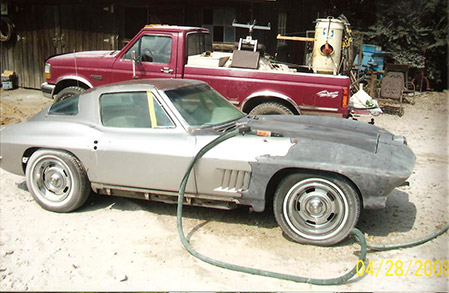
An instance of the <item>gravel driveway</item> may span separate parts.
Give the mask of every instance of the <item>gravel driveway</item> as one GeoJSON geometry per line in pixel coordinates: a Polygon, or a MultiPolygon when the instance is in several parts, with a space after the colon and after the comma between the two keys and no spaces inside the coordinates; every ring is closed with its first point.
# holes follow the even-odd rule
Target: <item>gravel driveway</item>
{"type": "MultiPolygon", "coordinates": [[[[176,206],[152,202],[103,196],[93,194],[86,205],[78,211],[67,214],[49,212],[40,208],[27,191],[24,178],[0,170],[0,289],[4,291],[16,290],[51,291],[187,291],[281,291],[292,290],[371,291],[388,290],[445,291],[449,290],[449,232],[419,247],[383,252],[370,252],[368,256],[373,274],[357,278],[346,285],[323,287],[237,273],[208,265],[194,258],[182,247],[176,232],[176,206]]],[[[448,92],[422,94],[417,97],[415,105],[405,104],[405,115],[400,117],[386,113],[376,119],[376,124],[398,135],[406,136],[409,144],[417,156],[416,168],[410,179],[410,186],[394,190],[387,202],[386,210],[363,210],[358,226],[372,243],[397,243],[422,237],[440,228],[449,221],[448,160],[448,92]]],[[[340,276],[352,268],[356,261],[359,247],[353,240],[347,240],[335,247],[327,248],[296,244],[285,240],[271,212],[253,213],[243,208],[231,211],[223,211],[205,208],[185,207],[184,229],[194,247],[203,254],[233,263],[314,278],[328,278],[340,276]]],[[[19,89],[1,92],[1,124],[16,123],[29,117],[51,103],[39,91],[19,89]]]]}

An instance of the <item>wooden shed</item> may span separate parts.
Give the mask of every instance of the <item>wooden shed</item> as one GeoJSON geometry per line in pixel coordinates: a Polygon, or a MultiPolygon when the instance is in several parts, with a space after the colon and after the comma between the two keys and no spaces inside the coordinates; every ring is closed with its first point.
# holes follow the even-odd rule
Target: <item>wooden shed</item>
{"type": "Polygon", "coordinates": [[[44,80],[44,63],[47,58],[59,54],[90,50],[120,50],[145,24],[154,23],[181,25],[202,26],[210,29],[215,42],[231,43],[246,35],[247,30],[232,28],[232,19],[247,23],[256,18],[259,25],[271,23],[272,28],[271,32],[255,33],[261,42],[265,44],[268,53],[274,55],[279,47],[275,37],[279,32],[296,31],[301,26],[313,27],[314,13],[308,14],[302,19],[295,12],[305,8],[310,1],[300,1],[278,0],[167,0],[162,1],[124,0],[107,1],[103,0],[80,0],[76,1],[58,0],[12,0],[2,2],[2,17],[1,30],[2,34],[0,71],[9,70],[17,72],[19,86],[38,89],[44,80]]]}

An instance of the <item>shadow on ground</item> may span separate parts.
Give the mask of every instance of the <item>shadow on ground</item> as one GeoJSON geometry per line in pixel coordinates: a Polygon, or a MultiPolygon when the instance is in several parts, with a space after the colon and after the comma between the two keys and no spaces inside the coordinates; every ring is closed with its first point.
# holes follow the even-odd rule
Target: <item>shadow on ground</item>
{"type": "MultiPolygon", "coordinates": [[[[391,233],[396,232],[407,232],[411,230],[416,219],[416,206],[410,201],[407,193],[396,188],[388,197],[385,209],[367,210],[362,210],[359,219],[357,226],[361,231],[372,236],[387,236],[391,233]]],[[[263,213],[252,212],[246,207],[242,207],[232,210],[222,210],[210,208],[188,206],[184,206],[183,211],[183,217],[193,219],[201,220],[203,224],[213,221],[228,223],[248,225],[266,228],[274,228],[278,227],[271,207],[267,208],[263,213]]],[[[114,209],[126,211],[144,210],[155,214],[176,217],[176,205],[150,201],[120,197],[116,197],[101,195],[92,192],[88,200],[84,206],[76,211],[81,213],[104,209],[114,209]]],[[[24,181],[16,185],[19,189],[27,191],[26,182],[24,181]]],[[[198,227],[195,231],[191,231],[189,237],[197,230],[202,227],[198,227]]],[[[347,245],[346,241],[342,241],[340,245],[347,245]]]]}
{"type": "MultiPolygon", "coordinates": [[[[264,212],[260,213],[250,211],[248,207],[242,207],[232,210],[223,210],[211,208],[188,206],[183,206],[183,218],[195,219],[208,222],[213,221],[238,224],[250,225],[267,228],[274,228],[278,226],[275,219],[271,208],[267,208],[264,212]]],[[[118,197],[113,197],[92,193],[87,202],[78,212],[89,212],[105,208],[130,211],[137,210],[144,210],[155,214],[177,217],[177,209],[175,204],[170,204],[158,202],[118,197]]]]}
{"type": "Polygon", "coordinates": [[[363,232],[373,236],[386,236],[394,232],[407,232],[411,230],[416,219],[417,210],[415,205],[409,201],[409,197],[408,194],[396,188],[390,195],[387,200],[386,207],[385,209],[375,210],[362,210],[357,227],[363,232]]]}

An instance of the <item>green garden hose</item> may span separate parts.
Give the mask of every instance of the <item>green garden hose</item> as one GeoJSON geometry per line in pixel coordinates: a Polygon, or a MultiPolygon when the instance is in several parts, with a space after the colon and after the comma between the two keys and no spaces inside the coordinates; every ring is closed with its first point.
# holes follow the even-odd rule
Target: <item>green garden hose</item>
{"type": "Polygon", "coordinates": [[[441,235],[447,231],[448,231],[449,227],[449,223],[447,223],[443,228],[425,237],[421,238],[417,240],[404,243],[395,244],[379,245],[375,244],[367,243],[367,247],[371,250],[379,251],[394,250],[392,249],[406,248],[419,245],[429,241],[441,235]]]}
{"type": "Polygon", "coordinates": [[[364,235],[360,230],[353,228],[350,233],[359,242],[361,249],[359,259],[352,270],[340,277],[327,279],[316,279],[268,271],[232,264],[216,260],[201,254],[192,247],[186,238],[183,230],[182,217],[184,195],[188,180],[196,162],[206,153],[211,149],[222,142],[239,134],[239,129],[226,132],[216,138],[203,147],[195,156],[190,163],[180,185],[177,209],[177,228],[179,237],[183,245],[190,254],[199,259],[205,262],[222,268],[240,272],[280,279],[303,283],[307,283],[317,285],[339,285],[344,284],[356,274],[366,260],[367,248],[378,251],[388,250],[415,246],[429,241],[446,232],[449,228],[449,223],[445,225],[442,229],[426,237],[410,242],[398,244],[386,245],[367,244],[364,235]]]}
{"type": "Polygon", "coordinates": [[[216,260],[201,254],[194,249],[192,247],[186,238],[183,230],[182,221],[182,214],[185,189],[191,172],[196,162],[200,158],[211,149],[220,143],[239,134],[238,130],[231,131],[221,135],[202,148],[196,155],[190,163],[180,186],[177,208],[177,224],[178,234],[183,245],[191,255],[207,263],[223,268],[235,271],[257,275],[293,281],[295,282],[308,283],[316,285],[336,285],[343,284],[354,276],[366,260],[366,255],[367,251],[365,238],[362,232],[355,228],[351,229],[351,235],[355,236],[359,242],[361,247],[361,251],[359,259],[363,262],[358,261],[356,265],[352,270],[340,277],[328,279],[315,279],[285,274],[236,265],[216,260]]]}

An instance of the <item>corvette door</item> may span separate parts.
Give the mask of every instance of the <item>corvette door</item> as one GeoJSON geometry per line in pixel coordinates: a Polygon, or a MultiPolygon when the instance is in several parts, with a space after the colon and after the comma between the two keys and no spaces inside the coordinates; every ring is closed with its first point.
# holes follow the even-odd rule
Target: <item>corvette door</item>
{"type": "MultiPolygon", "coordinates": [[[[195,142],[195,138],[187,133],[182,127],[177,126],[161,105],[155,95],[151,91],[145,92],[124,92],[103,94],[100,98],[100,111],[103,128],[103,138],[97,142],[97,148],[96,152],[99,172],[98,176],[100,183],[121,186],[168,191],[177,191],[186,169],[192,157],[195,142]]],[[[187,192],[196,192],[196,187],[192,178],[187,188],[187,192]]]]}

